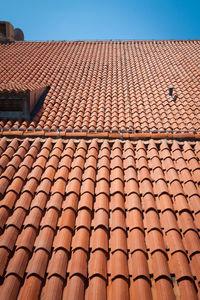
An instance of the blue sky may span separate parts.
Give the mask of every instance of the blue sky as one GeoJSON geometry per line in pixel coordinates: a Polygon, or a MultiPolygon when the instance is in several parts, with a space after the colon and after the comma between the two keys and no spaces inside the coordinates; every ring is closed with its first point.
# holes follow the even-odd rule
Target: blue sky
{"type": "Polygon", "coordinates": [[[129,0],[106,0],[87,0],[83,1],[79,0],[70,1],[66,0],[36,0],[30,1],[26,0],[11,0],[9,1],[2,1],[0,15],[0,19],[10,21],[14,26],[22,29],[25,36],[25,40],[104,40],[117,39],[121,40],[166,39],[200,39],[200,0],[129,0]]]}

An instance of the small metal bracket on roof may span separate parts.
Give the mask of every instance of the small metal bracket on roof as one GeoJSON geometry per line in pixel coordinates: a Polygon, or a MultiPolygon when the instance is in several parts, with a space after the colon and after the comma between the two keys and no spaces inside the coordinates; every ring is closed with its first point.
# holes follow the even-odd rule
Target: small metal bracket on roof
{"type": "Polygon", "coordinates": [[[57,131],[57,137],[59,137],[59,128],[57,131]]]}
{"type": "Polygon", "coordinates": [[[171,98],[173,93],[173,86],[169,86],[169,89],[168,98],[171,98]]]}

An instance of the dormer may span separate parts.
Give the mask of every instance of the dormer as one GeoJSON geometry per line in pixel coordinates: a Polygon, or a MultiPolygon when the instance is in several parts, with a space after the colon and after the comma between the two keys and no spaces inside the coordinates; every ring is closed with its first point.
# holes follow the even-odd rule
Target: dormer
{"type": "Polygon", "coordinates": [[[27,85],[15,84],[10,82],[6,84],[0,84],[0,118],[15,118],[30,119],[33,112],[37,105],[40,103],[42,98],[46,95],[48,91],[48,87],[44,86],[32,85],[31,84],[27,85]]]}

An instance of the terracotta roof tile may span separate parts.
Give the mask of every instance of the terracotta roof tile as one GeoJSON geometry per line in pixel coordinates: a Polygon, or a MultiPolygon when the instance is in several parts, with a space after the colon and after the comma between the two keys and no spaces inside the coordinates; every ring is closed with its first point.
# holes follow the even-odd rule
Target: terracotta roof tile
{"type": "Polygon", "coordinates": [[[63,249],[58,249],[58,250],[53,252],[52,258],[50,259],[47,271],[48,275],[48,279],[49,278],[53,276],[58,276],[64,279],[65,281],[66,276],[68,261],[68,253],[63,249]]]}
{"type": "Polygon", "coordinates": [[[34,299],[34,297],[39,297],[41,290],[42,283],[42,279],[34,275],[32,275],[27,278],[26,278],[25,282],[20,291],[18,298],[21,299],[34,299]]]}
{"type": "Polygon", "coordinates": [[[132,272],[133,280],[135,281],[139,279],[140,278],[144,278],[148,281],[150,282],[150,279],[148,266],[146,258],[146,254],[142,251],[139,250],[132,253],[130,260],[132,265],[132,272]]]}
{"type": "Polygon", "coordinates": [[[106,252],[108,252],[108,234],[107,230],[104,229],[106,228],[102,228],[98,227],[95,231],[92,232],[91,240],[91,244],[92,252],[96,251],[97,250],[102,250],[106,252]]]}
{"type": "Polygon", "coordinates": [[[155,282],[156,292],[157,297],[161,299],[165,299],[163,298],[170,299],[175,299],[175,295],[173,290],[171,282],[167,279],[165,278],[161,278],[161,279],[155,282]]]}
{"type": "Polygon", "coordinates": [[[8,263],[8,259],[10,252],[9,253],[8,249],[1,247],[0,250],[0,256],[1,254],[0,258],[1,256],[0,261],[0,273],[1,279],[3,275],[7,264],[8,263]]]}
{"type": "Polygon", "coordinates": [[[15,298],[15,300],[17,296],[20,288],[21,283],[20,282],[20,278],[14,275],[9,275],[11,276],[6,277],[4,284],[1,289],[3,294],[2,299],[9,299],[15,298]]]}
{"type": "Polygon", "coordinates": [[[89,278],[90,278],[94,276],[100,276],[107,280],[107,256],[105,252],[101,250],[96,250],[98,251],[94,251],[91,255],[91,258],[89,262],[88,267],[89,278]]]}
{"type": "Polygon", "coordinates": [[[77,299],[81,299],[84,297],[85,285],[85,281],[83,277],[78,274],[72,277],[68,280],[68,283],[65,287],[63,293],[63,299],[67,300],[68,299],[73,299],[73,300],[77,299]],[[77,287],[79,288],[76,288],[77,287]]]}
{"type": "Polygon", "coordinates": [[[2,142],[4,149],[1,159],[9,145],[13,152],[8,158],[8,163],[15,157],[19,158],[22,148],[24,154],[18,168],[12,169],[13,175],[9,180],[7,189],[3,189],[0,204],[1,227],[0,242],[0,262],[1,292],[4,298],[21,299],[50,298],[57,293],[62,300],[66,298],[75,299],[79,298],[117,299],[122,295],[123,299],[134,297],[170,299],[189,297],[197,299],[197,290],[200,279],[199,266],[200,243],[199,238],[199,193],[193,172],[199,159],[196,152],[198,142],[174,143],[161,141],[147,143],[143,141],[119,141],[115,142],[98,140],[80,142],[79,140],[48,140],[16,139],[14,143],[4,137],[2,142]],[[23,163],[28,157],[32,160],[27,168],[23,163]],[[196,160],[194,168],[188,166],[192,159],[196,160]],[[44,159],[43,165],[36,163],[40,157],[44,159]],[[185,180],[182,180],[181,173],[186,169],[185,180]],[[173,160],[174,154],[178,152],[178,160],[173,160]],[[105,157],[104,163],[100,166],[101,162],[105,157]],[[117,163],[113,165],[115,158],[117,163]]]}
{"type": "Polygon", "coordinates": [[[150,284],[146,279],[142,278],[138,278],[137,280],[133,281],[131,281],[130,290],[130,296],[136,298],[140,299],[144,299],[146,300],[148,299],[152,300],[152,294],[150,284]]]}
{"type": "Polygon", "coordinates": [[[180,291],[180,293],[183,299],[185,299],[189,297],[189,298],[198,299],[196,294],[196,290],[193,284],[194,283],[189,280],[184,280],[179,283],[180,291]]]}
{"type": "Polygon", "coordinates": [[[62,297],[63,283],[63,279],[57,276],[54,276],[54,275],[49,278],[48,278],[46,283],[43,289],[42,290],[41,294],[44,299],[53,299],[53,297],[62,297]]]}
{"type": "Polygon", "coordinates": [[[120,295],[123,295],[124,299],[127,300],[129,299],[129,293],[128,282],[125,278],[121,278],[117,277],[116,279],[112,281],[111,286],[111,292],[110,297],[108,294],[108,299],[120,299],[120,295]]]}
{"type": "Polygon", "coordinates": [[[94,276],[96,277],[92,277],[89,281],[89,285],[87,290],[86,291],[86,299],[94,299],[95,296],[97,300],[103,299],[101,300],[103,300],[107,299],[106,294],[106,283],[105,279],[102,278],[98,276],[94,276]]]}
{"type": "Polygon", "coordinates": [[[111,256],[111,279],[113,280],[117,278],[118,277],[123,277],[127,279],[128,279],[128,268],[127,255],[123,251],[117,250],[119,251],[115,251],[111,256]]]}

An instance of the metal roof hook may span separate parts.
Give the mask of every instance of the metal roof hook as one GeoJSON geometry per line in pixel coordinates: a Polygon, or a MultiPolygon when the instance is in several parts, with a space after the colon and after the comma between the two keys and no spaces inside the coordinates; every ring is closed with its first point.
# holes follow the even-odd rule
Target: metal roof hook
{"type": "Polygon", "coordinates": [[[169,89],[168,98],[171,98],[173,94],[173,89],[174,87],[173,86],[169,86],[169,89]]]}

